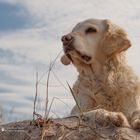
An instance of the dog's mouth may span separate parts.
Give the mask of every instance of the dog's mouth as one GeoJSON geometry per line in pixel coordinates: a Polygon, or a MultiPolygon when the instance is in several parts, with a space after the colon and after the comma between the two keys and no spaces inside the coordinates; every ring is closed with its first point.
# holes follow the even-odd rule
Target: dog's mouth
{"type": "Polygon", "coordinates": [[[91,61],[92,57],[85,54],[83,54],[78,50],[74,48],[76,47],[72,46],[65,46],[64,48],[64,52],[71,61],[72,61],[72,57],[71,53],[72,51],[76,52],[76,53],[78,57],[79,58],[85,62],[85,63],[89,63],[91,61]]]}
{"type": "Polygon", "coordinates": [[[63,47],[64,51],[65,54],[69,54],[70,52],[75,50],[76,49],[72,46],[68,45],[69,46],[65,46],[63,47]]]}

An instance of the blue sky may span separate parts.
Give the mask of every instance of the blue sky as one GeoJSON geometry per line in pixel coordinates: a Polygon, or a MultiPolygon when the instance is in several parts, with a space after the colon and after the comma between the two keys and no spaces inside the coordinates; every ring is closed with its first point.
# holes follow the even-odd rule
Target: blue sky
{"type": "Polygon", "coordinates": [[[21,6],[23,5],[15,5],[4,2],[1,2],[0,5],[0,31],[6,31],[15,30],[23,28],[26,28],[29,24],[28,14],[24,7],[21,6]]]}
{"type": "MultiPolygon", "coordinates": [[[[105,0],[70,0],[66,2],[65,0],[0,0],[0,102],[5,110],[8,111],[14,108],[14,113],[17,114],[21,113],[21,116],[31,116],[32,109],[33,105],[33,101],[35,90],[36,70],[38,71],[40,76],[45,72],[47,72],[49,65],[50,61],[54,59],[58,53],[62,50],[62,45],[60,39],[62,35],[67,33],[71,31],[72,27],[80,21],[84,20],[88,18],[110,19],[115,23],[123,27],[128,33],[132,42],[133,46],[128,52],[127,55],[129,63],[134,69],[134,70],[140,77],[140,61],[138,61],[140,49],[139,45],[140,31],[139,32],[140,26],[140,0],[116,0],[118,1],[109,0],[103,1],[105,0]]],[[[70,94],[67,89],[66,80],[72,85],[76,78],[77,74],[76,70],[71,66],[66,67],[62,65],[58,59],[54,68],[53,71],[56,74],[51,73],[50,82],[49,93],[50,101],[55,95],[61,99],[65,102],[67,102],[69,106],[72,106],[73,102],[70,94]],[[61,83],[57,80],[61,78],[61,83]],[[66,88],[66,89],[62,86],[62,82],[66,88]]],[[[45,93],[46,87],[42,84],[46,84],[47,73],[42,79],[39,88],[39,95],[41,100],[40,107],[38,107],[41,111],[44,106],[45,93]]],[[[58,116],[64,115],[69,112],[69,108],[63,109],[62,113],[59,109],[67,107],[57,99],[54,103],[52,110],[56,112],[58,116]]],[[[13,115],[12,120],[17,115],[13,115]]]]}

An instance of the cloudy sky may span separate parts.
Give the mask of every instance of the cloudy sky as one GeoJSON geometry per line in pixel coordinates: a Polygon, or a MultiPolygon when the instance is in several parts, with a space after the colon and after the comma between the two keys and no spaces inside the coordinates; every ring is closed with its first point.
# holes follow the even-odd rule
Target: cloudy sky
{"type": "MultiPolygon", "coordinates": [[[[135,72],[140,76],[140,47],[139,43],[140,33],[140,0],[119,0],[115,1],[111,0],[71,0],[67,1],[63,0],[0,0],[0,103],[7,115],[6,115],[8,120],[15,120],[26,116],[28,119],[32,114],[33,102],[35,91],[36,71],[39,71],[39,78],[42,77],[39,85],[38,94],[40,98],[38,108],[39,110],[43,110],[46,90],[45,83],[46,85],[47,73],[50,62],[53,61],[62,49],[62,47],[60,39],[63,34],[68,33],[77,22],[84,20],[88,18],[111,19],[115,23],[123,27],[128,33],[131,39],[133,46],[128,52],[128,58],[129,64],[133,67],[135,72]],[[12,117],[10,116],[12,111],[12,117]],[[44,72],[45,74],[41,76],[44,72]]],[[[73,101],[67,87],[66,82],[67,80],[72,86],[72,84],[76,78],[77,73],[72,66],[65,67],[60,63],[59,59],[62,54],[60,54],[56,62],[50,77],[49,91],[50,103],[53,97],[58,97],[59,99],[55,99],[54,104],[52,107],[52,112],[57,116],[66,115],[70,111],[69,107],[73,106],[73,101]],[[63,104],[64,101],[67,105],[63,104]],[[60,98],[63,102],[59,100],[60,98]]]]}

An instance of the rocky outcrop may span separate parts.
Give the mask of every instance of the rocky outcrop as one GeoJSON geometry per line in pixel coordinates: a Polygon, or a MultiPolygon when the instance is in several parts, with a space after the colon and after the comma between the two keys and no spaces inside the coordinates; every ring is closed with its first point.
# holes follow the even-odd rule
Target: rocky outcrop
{"type": "Polygon", "coordinates": [[[96,118],[93,117],[92,112],[90,112],[91,114],[89,115],[85,114],[79,117],[77,116],[73,116],[64,118],[54,119],[50,119],[44,122],[39,120],[33,121],[24,121],[11,123],[3,125],[0,126],[0,140],[140,140],[140,133],[137,131],[133,130],[130,128],[117,127],[113,124],[107,120],[103,120],[102,117],[96,118]]]}

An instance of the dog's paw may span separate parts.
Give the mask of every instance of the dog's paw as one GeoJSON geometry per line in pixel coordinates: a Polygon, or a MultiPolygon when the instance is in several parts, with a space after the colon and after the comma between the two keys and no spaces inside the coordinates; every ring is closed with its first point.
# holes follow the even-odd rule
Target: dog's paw
{"type": "Polygon", "coordinates": [[[119,127],[130,127],[130,126],[127,119],[124,115],[125,114],[118,112],[120,113],[113,112],[109,112],[111,113],[107,113],[106,116],[106,120],[113,125],[119,127]]]}
{"type": "Polygon", "coordinates": [[[127,119],[123,113],[119,112],[113,112],[102,109],[98,109],[96,110],[96,114],[95,116],[97,117],[95,117],[98,123],[102,125],[102,126],[106,126],[111,125],[118,127],[130,127],[130,126],[127,119]]]}
{"type": "Polygon", "coordinates": [[[84,113],[84,119],[83,117],[84,122],[87,122],[88,124],[93,126],[93,125],[97,124],[104,127],[111,125],[118,127],[130,127],[130,126],[127,119],[123,114],[124,113],[116,112],[112,112],[102,109],[99,109],[95,110],[84,113]]]}
{"type": "Polygon", "coordinates": [[[131,123],[132,128],[135,129],[140,129],[140,119],[137,119],[132,122],[131,123]]]}
{"type": "Polygon", "coordinates": [[[140,129],[140,110],[138,110],[134,112],[133,113],[131,117],[131,127],[134,129],[140,129]]]}

